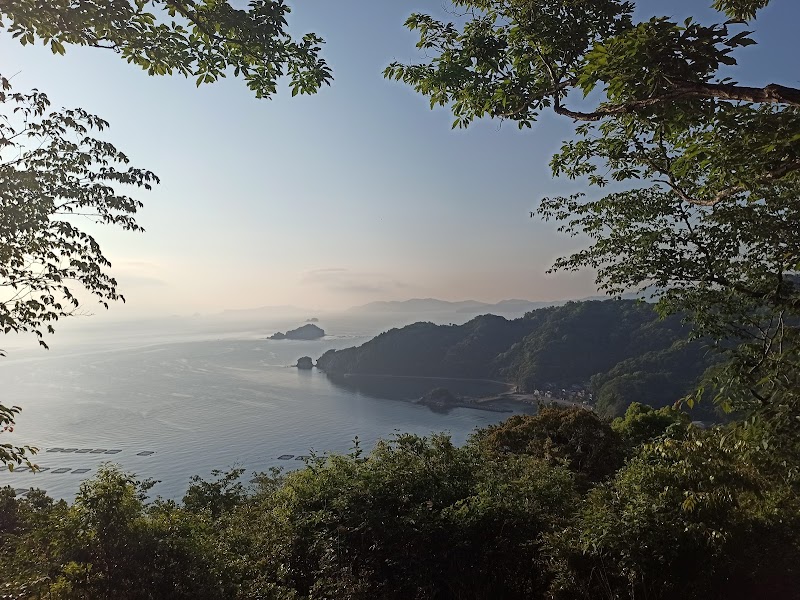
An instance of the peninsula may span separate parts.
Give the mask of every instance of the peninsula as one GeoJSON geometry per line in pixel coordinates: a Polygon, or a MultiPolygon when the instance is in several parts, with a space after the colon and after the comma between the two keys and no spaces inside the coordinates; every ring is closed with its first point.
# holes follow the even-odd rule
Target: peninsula
{"type": "MultiPolygon", "coordinates": [[[[702,340],[686,341],[688,332],[679,315],[662,320],[652,305],[628,300],[569,302],[562,306],[541,308],[529,312],[524,317],[510,320],[496,315],[481,315],[462,325],[440,325],[422,322],[387,331],[358,347],[329,350],[317,359],[317,367],[330,377],[354,375],[365,376],[493,380],[507,383],[517,393],[503,397],[503,401],[522,400],[564,401],[593,406],[603,415],[620,416],[631,402],[644,401],[656,407],[670,405],[693,389],[712,360],[702,340]]],[[[453,405],[454,400],[440,393],[422,402],[432,406],[453,405]]],[[[699,411],[714,411],[704,406],[699,411]]]]}

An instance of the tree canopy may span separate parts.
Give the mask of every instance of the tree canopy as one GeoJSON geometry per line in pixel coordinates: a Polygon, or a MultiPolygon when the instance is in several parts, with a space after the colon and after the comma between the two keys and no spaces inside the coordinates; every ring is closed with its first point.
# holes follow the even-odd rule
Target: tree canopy
{"type": "Polygon", "coordinates": [[[741,407],[757,408],[785,398],[797,387],[800,248],[799,208],[800,176],[800,89],[766,81],[745,85],[734,80],[737,53],[755,43],[747,24],[769,1],[717,0],[718,22],[702,23],[691,17],[680,23],[658,14],[635,21],[636,2],[621,0],[584,1],[562,0],[455,0],[453,4],[465,13],[464,21],[447,23],[423,14],[413,14],[405,24],[420,34],[418,45],[431,58],[422,64],[390,64],[384,75],[407,83],[430,98],[431,104],[449,107],[455,117],[454,127],[467,127],[475,118],[488,117],[516,121],[520,127],[531,127],[543,111],[550,110],[575,122],[575,134],[551,160],[553,175],[582,180],[600,190],[614,182],[614,192],[543,199],[537,210],[542,218],[556,220],[563,232],[589,237],[590,247],[556,261],[554,269],[596,269],[598,286],[612,293],[656,288],[662,292],[659,305],[664,314],[686,311],[695,326],[695,334],[715,340],[734,357],[729,369],[720,371],[714,387],[741,407]]]}
{"type": "MultiPolygon", "coordinates": [[[[159,180],[151,171],[130,166],[128,157],[108,142],[93,136],[109,126],[106,121],[79,108],[51,110],[49,98],[41,92],[20,93],[12,91],[9,80],[0,76],[0,104],[4,108],[0,129],[0,329],[4,334],[28,332],[35,334],[41,346],[47,348],[45,334],[54,332],[54,325],[59,319],[81,313],[88,298],[94,298],[107,308],[110,301],[124,300],[110,271],[111,265],[94,237],[85,231],[85,220],[133,231],[143,230],[134,217],[142,202],[124,193],[126,188],[150,189],[159,180]]],[[[0,444],[0,462],[10,465],[21,463],[32,448],[0,444]]],[[[19,408],[0,405],[0,431],[11,431],[19,408]]]]}
{"type": "Polygon", "coordinates": [[[462,325],[436,325],[432,323],[418,323],[385,332],[358,347],[326,351],[316,362],[336,385],[378,397],[417,398],[431,388],[419,389],[419,383],[404,389],[403,380],[362,377],[356,375],[390,375],[503,380],[514,385],[518,392],[594,401],[594,408],[606,416],[622,415],[631,402],[642,401],[658,407],[670,405],[696,390],[706,370],[719,360],[703,340],[687,341],[690,330],[677,315],[661,319],[652,304],[628,300],[574,302],[533,310],[520,319],[508,320],[491,314],[477,317],[462,325]]]}
{"type": "MultiPolygon", "coordinates": [[[[519,416],[477,433],[460,448],[443,434],[426,438],[400,433],[365,453],[358,444],[347,455],[313,456],[299,471],[257,474],[248,485],[241,481],[242,469],[214,473],[209,482],[194,478],[182,502],[148,499],[151,484],[107,465],[82,486],[73,504],[55,502],[36,489],[17,497],[11,488],[0,488],[0,577],[3,593],[13,598],[240,599],[378,598],[432,600],[480,599],[573,600],[592,598],[675,600],[706,599],[797,598],[800,584],[797,476],[770,467],[759,433],[738,423],[704,430],[692,426],[683,412],[635,406],[613,426],[586,409],[545,407],[538,416],[519,416]]],[[[779,446],[773,457],[788,459],[779,446]]]]}
{"type": "Polygon", "coordinates": [[[35,91],[28,94],[12,93],[8,79],[1,78],[0,103],[9,107],[0,125],[0,288],[8,293],[0,306],[0,325],[4,333],[27,331],[35,333],[44,347],[43,331],[53,332],[53,322],[78,310],[80,303],[73,286],[78,285],[104,302],[122,299],[116,288],[116,282],[106,270],[110,265],[94,238],[80,229],[76,216],[134,231],[142,230],[133,217],[142,203],[119,192],[121,186],[149,189],[159,180],[152,172],[128,166],[128,158],[109,143],[90,135],[107,127],[107,122],[81,109],[50,111],[48,96],[35,91]]]}
{"type": "Polygon", "coordinates": [[[230,73],[243,79],[258,98],[268,98],[276,92],[280,78],[287,76],[293,94],[311,94],[331,81],[331,70],[320,55],[322,39],[312,32],[294,40],[287,30],[287,18],[292,9],[282,0],[250,0],[246,10],[234,8],[227,0],[59,0],[44,2],[37,0],[0,0],[0,26],[24,45],[39,41],[50,46],[54,54],[64,54],[69,45],[86,46],[114,51],[123,59],[142,68],[150,75],[179,75],[195,78],[197,85],[214,82],[230,73]]]}
{"type": "MultiPolygon", "coordinates": [[[[406,80],[437,103],[450,105],[461,127],[482,115],[510,119],[530,127],[542,109],[583,122],[553,161],[553,171],[601,188],[613,180],[627,187],[599,199],[579,196],[543,200],[539,213],[592,240],[588,249],[557,261],[556,268],[597,267],[599,282],[611,291],[655,285],[663,290],[662,312],[686,311],[699,334],[715,339],[735,357],[714,380],[721,398],[766,417],[699,429],[677,408],[652,409],[636,404],[612,424],[589,410],[546,407],[537,416],[519,416],[477,433],[460,448],[444,434],[426,438],[401,433],[365,454],[357,444],[349,455],[314,456],[296,473],[258,475],[245,487],[238,468],[205,482],[195,477],[182,502],[147,499],[151,485],[108,465],[82,486],[74,503],[56,502],[37,490],[0,489],[0,577],[5,595],[17,598],[383,598],[454,599],[491,597],[560,600],[584,598],[796,598],[800,589],[800,444],[797,389],[800,378],[797,208],[800,162],[797,90],[777,84],[743,86],[720,75],[720,68],[736,66],[733,51],[753,43],[739,23],[676,23],[660,16],[634,23],[634,3],[617,0],[455,0],[469,15],[462,26],[415,15],[408,22],[434,57],[429,64],[390,67],[388,74],[406,80]]],[[[129,167],[123,153],[91,136],[106,123],[80,110],[50,112],[45,96],[12,94],[5,83],[3,103],[19,107],[21,124],[2,125],[3,275],[21,295],[1,312],[7,329],[39,331],[76,305],[67,281],[75,281],[105,302],[119,296],[98,246],[71,221],[80,214],[135,230],[138,202],[117,191],[126,185],[146,187],[156,180],[150,172],[129,167]]],[[[66,42],[111,47],[155,74],[178,72],[212,80],[240,59],[250,17],[283,5],[254,2],[249,13],[236,13],[226,2],[70,1],[52,3],[0,1],[0,14],[25,43],[38,36],[59,53],[66,42]],[[144,9],[160,9],[187,24],[164,24],[144,9]],[[210,34],[206,15],[218,17],[210,34]]],[[[447,329],[442,349],[483,337],[502,349],[513,333],[485,319],[468,327],[447,329]]],[[[271,76],[292,63],[280,51],[274,65],[242,72],[258,96],[274,91],[271,76]]],[[[720,18],[752,19],[770,0],[716,0],[720,18]]],[[[622,390],[632,370],[660,359],[647,353],[618,363],[605,378],[622,390]]],[[[516,347],[526,373],[535,375],[550,365],[540,360],[543,337],[516,347]]],[[[548,321],[547,339],[569,341],[570,329],[548,321]]],[[[0,408],[0,428],[10,428],[18,408],[0,408]]],[[[19,461],[25,449],[3,445],[0,459],[19,461]]]]}

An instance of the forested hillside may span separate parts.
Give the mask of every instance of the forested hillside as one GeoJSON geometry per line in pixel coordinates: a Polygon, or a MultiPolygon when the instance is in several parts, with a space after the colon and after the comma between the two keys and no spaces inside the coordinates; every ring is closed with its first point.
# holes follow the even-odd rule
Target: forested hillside
{"type": "Polygon", "coordinates": [[[261,474],[246,484],[241,469],[193,483],[181,502],[147,499],[149,484],[109,466],[83,485],[74,503],[55,502],[37,490],[17,498],[11,488],[0,489],[0,595],[17,600],[163,600],[296,600],[318,598],[361,600],[574,600],[601,598],[676,600],[741,600],[800,597],[800,511],[796,471],[786,466],[797,464],[798,440],[769,430],[733,424],[703,430],[690,424],[688,415],[671,408],[655,410],[636,404],[612,423],[583,408],[544,407],[536,416],[518,415],[476,433],[465,446],[457,447],[444,434],[426,438],[401,433],[365,454],[357,445],[349,455],[310,458],[306,468],[287,474],[261,474]]]}
{"type": "Polygon", "coordinates": [[[491,315],[480,316],[461,326],[420,323],[386,332],[359,347],[327,352],[318,361],[319,368],[331,374],[371,374],[502,379],[514,384],[522,391],[549,390],[556,391],[573,386],[591,390],[603,412],[614,415],[622,413],[631,402],[644,401],[659,406],[670,404],[691,391],[712,360],[701,341],[688,342],[689,331],[677,315],[661,320],[651,304],[627,300],[571,302],[563,306],[538,309],[519,319],[509,320],[491,315]]]}
{"type": "Polygon", "coordinates": [[[318,361],[318,367],[330,373],[345,373],[483,378],[497,377],[500,371],[494,361],[503,352],[530,333],[535,324],[527,319],[508,320],[502,317],[491,315],[481,315],[462,325],[436,325],[432,323],[417,323],[398,329],[392,329],[380,335],[361,346],[337,351],[327,351],[318,361]]]}

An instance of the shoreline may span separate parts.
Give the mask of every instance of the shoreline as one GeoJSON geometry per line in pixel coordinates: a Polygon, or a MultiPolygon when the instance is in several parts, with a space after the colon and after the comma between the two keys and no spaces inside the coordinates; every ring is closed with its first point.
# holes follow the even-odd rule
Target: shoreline
{"type": "Polygon", "coordinates": [[[566,407],[579,407],[589,410],[593,410],[592,406],[581,401],[550,397],[516,391],[516,385],[507,381],[477,378],[469,378],[434,376],[394,375],[368,373],[342,373],[333,375],[348,379],[364,378],[369,379],[408,379],[438,381],[454,381],[476,383],[488,383],[505,386],[507,390],[501,393],[477,397],[459,397],[457,401],[445,404],[440,404],[422,401],[422,398],[407,400],[412,403],[426,406],[432,410],[445,412],[455,408],[465,408],[490,412],[511,413],[518,411],[522,408],[538,408],[538,404],[556,404],[566,407]]]}
{"type": "MultiPolygon", "coordinates": [[[[514,388],[514,384],[506,381],[487,379],[438,376],[397,375],[356,373],[330,373],[334,376],[340,376],[346,378],[373,378],[412,379],[431,380],[454,381],[459,381],[479,383],[490,383],[507,386],[510,390],[514,388]]],[[[327,375],[329,372],[321,371],[327,375]]]]}
{"type": "MultiPolygon", "coordinates": [[[[556,398],[547,398],[533,394],[515,393],[508,393],[504,394],[464,399],[462,398],[456,401],[444,404],[440,404],[422,401],[423,399],[411,400],[412,403],[426,406],[433,410],[448,411],[455,408],[465,408],[490,412],[505,413],[519,412],[521,408],[538,409],[539,404],[555,404],[566,407],[576,407],[593,410],[592,406],[578,401],[556,398]]],[[[528,413],[527,409],[521,412],[528,413]]]]}
{"type": "Polygon", "coordinates": [[[475,400],[480,404],[486,404],[506,402],[517,404],[524,404],[538,407],[539,404],[556,404],[567,407],[581,407],[589,410],[593,410],[592,406],[576,400],[570,400],[561,398],[547,397],[530,393],[511,392],[499,395],[482,397],[475,400]]]}

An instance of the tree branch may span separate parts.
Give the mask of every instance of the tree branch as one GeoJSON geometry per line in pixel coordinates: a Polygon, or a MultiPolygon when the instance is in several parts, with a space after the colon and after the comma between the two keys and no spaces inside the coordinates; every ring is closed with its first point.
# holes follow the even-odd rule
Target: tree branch
{"type": "Polygon", "coordinates": [[[594,122],[606,117],[621,114],[629,114],[645,108],[664,103],[699,98],[749,102],[759,104],[768,103],[781,104],[800,107],[800,89],[773,84],[761,88],[723,84],[687,82],[676,82],[673,90],[662,95],[621,104],[602,106],[591,112],[574,111],[555,103],[554,108],[556,113],[576,120],[594,122]]]}
{"type": "Polygon", "coordinates": [[[800,106],[800,89],[788,87],[773,83],[761,88],[726,84],[679,82],[676,85],[683,95],[687,97],[711,97],[726,100],[741,101],[755,103],[773,103],[800,106]]]}

